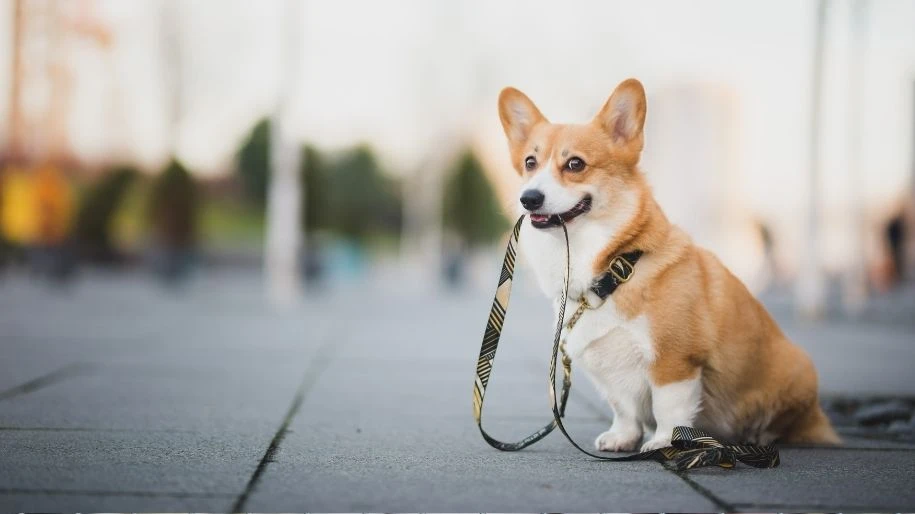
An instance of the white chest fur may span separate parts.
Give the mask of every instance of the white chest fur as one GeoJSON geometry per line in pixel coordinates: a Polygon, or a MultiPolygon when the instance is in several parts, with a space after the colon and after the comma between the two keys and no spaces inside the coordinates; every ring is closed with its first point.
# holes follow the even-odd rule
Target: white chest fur
{"type": "MultiPolygon", "coordinates": [[[[566,334],[567,351],[575,363],[580,364],[593,383],[613,407],[616,414],[622,409],[642,423],[651,424],[651,391],[648,376],[649,367],[654,358],[654,351],[647,317],[643,315],[627,320],[619,315],[611,297],[596,309],[586,311],[572,331],[566,334]]],[[[569,304],[567,311],[575,307],[569,304]]]]}
{"type": "MultiPolygon", "coordinates": [[[[648,381],[648,366],[655,359],[648,318],[643,315],[628,319],[619,314],[611,295],[600,307],[586,311],[572,331],[566,335],[567,351],[576,363],[580,363],[600,391],[614,404],[624,404],[636,410],[638,418],[650,417],[650,389],[648,381]]],[[[560,228],[538,230],[524,222],[521,235],[521,253],[532,266],[542,291],[554,302],[554,309],[558,311],[558,300],[562,292],[565,261],[565,242],[560,228]]],[[[612,238],[615,227],[593,223],[569,225],[569,242],[571,250],[569,300],[566,307],[567,320],[577,307],[577,299],[590,285],[594,277],[593,264],[595,258],[612,238]]]]}
{"type": "MultiPolygon", "coordinates": [[[[541,288],[551,301],[559,298],[562,290],[565,267],[566,249],[562,228],[557,227],[546,229],[536,229],[526,219],[521,226],[520,243],[523,258],[531,264],[541,288]]],[[[607,226],[595,223],[579,223],[571,223],[568,227],[570,254],[570,277],[569,298],[578,298],[590,285],[593,278],[593,262],[596,257],[610,241],[615,230],[615,226],[607,226]]]]}

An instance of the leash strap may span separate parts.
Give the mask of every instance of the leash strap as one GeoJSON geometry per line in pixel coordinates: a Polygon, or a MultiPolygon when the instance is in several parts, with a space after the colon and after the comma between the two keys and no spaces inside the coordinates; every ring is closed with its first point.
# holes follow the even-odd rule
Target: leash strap
{"type": "MultiPolygon", "coordinates": [[[[477,365],[473,393],[473,408],[474,418],[484,440],[494,448],[504,451],[516,451],[527,447],[542,439],[557,427],[554,419],[540,429],[518,442],[502,442],[489,435],[482,426],[482,411],[485,392],[492,370],[501,335],[506,312],[510,298],[520,230],[524,217],[522,216],[515,225],[508,242],[497,288],[484,334],[477,365]]],[[[561,402],[558,408],[561,416],[564,411],[569,389],[564,389],[561,402]]],[[[565,371],[566,382],[570,385],[569,374],[571,370],[565,371]]]]}
{"type": "Polygon", "coordinates": [[[582,300],[567,327],[564,320],[570,273],[570,252],[567,227],[561,223],[566,244],[566,264],[564,272],[564,281],[549,370],[549,397],[553,418],[552,422],[520,441],[513,443],[501,442],[488,435],[483,428],[481,419],[484,395],[491,373],[509,301],[520,230],[524,215],[516,223],[509,240],[497,289],[486,328],[477,367],[473,401],[474,416],[483,437],[492,447],[505,451],[517,451],[533,444],[546,436],[557,427],[574,447],[583,453],[599,460],[616,462],[648,460],[663,461],[672,461],[678,471],[708,466],[731,468],[739,461],[756,468],[771,468],[779,465],[779,454],[776,447],[769,445],[732,444],[719,442],[708,433],[691,427],[674,427],[670,447],[625,456],[613,457],[589,452],[576,443],[564,427],[562,420],[571,386],[571,360],[565,351],[565,345],[562,335],[563,328],[571,329],[589,306],[582,300]],[[563,381],[558,403],[556,391],[556,369],[560,352],[562,353],[563,381]]]}

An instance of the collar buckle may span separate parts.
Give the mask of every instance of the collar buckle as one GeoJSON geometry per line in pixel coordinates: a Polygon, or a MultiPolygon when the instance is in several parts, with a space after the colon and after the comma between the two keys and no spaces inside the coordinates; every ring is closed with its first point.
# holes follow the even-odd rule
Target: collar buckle
{"type": "Polygon", "coordinates": [[[616,278],[619,283],[625,283],[630,279],[634,271],[634,267],[628,260],[621,256],[616,256],[611,262],[608,271],[616,278]]]}

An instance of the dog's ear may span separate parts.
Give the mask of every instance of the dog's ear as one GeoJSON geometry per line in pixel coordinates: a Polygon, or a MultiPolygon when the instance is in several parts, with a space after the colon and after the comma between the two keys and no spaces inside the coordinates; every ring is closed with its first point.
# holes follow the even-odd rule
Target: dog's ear
{"type": "Polygon", "coordinates": [[[619,84],[593,121],[613,140],[614,145],[633,153],[637,157],[643,146],[643,131],[646,114],[646,99],[644,89],[641,83],[635,79],[628,79],[619,84]]]}
{"type": "Polygon", "coordinates": [[[526,142],[534,126],[541,122],[547,121],[546,119],[532,101],[523,92],[511,87],[502,90],[499,97],[499,114],[502,125],[511,147],[513,148],[526,142]]]}

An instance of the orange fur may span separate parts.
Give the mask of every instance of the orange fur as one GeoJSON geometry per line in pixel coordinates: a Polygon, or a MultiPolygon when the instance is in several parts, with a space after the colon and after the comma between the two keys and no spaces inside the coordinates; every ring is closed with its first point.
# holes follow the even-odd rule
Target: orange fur
{"type": "Polygon", "coordinates": [[[631,211],[627,221],[592,264],[595,275],[605,270],[614,256],[637,248],[644,252],[631,280],[615,292],[612,300],[624,317],[648,316],[656,357],[649,370],[653,382],[662,385],[702,375],[702,409],[709,418],[728,416],[740,436],[764,431],[785,442],[838,443],[839,439],[819,406],[816,371],[808,355],[787,339],[766,310],[711,252],[694,245],[687,234],[669,222],[654,198],[638,163],[643,144],[642,131],[646,114],[644,90],[638,80],[630,79],[621,83],[592,122],[578,125],[551,124],[522,92],[508,87],[499,97],[499,114],[508,139],[512,162],[518,173],[525,177],[524,160],[528,155],[555,165],[549,171],[565,187],[595,186],[609,200],[582,217],[595,219],[612,215],[616,198],[631,211]],[[573,156],[583,159],[587,168],[576,173],[563,169],[563,164],[573,156]],[[634,206],[621,200],[626,198],[635,198],[634,206]]]}

